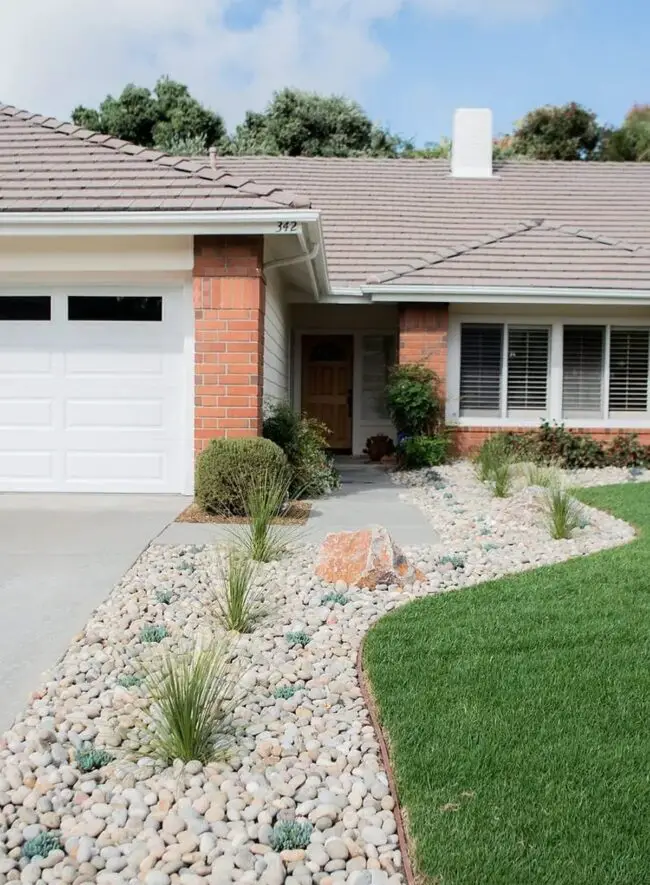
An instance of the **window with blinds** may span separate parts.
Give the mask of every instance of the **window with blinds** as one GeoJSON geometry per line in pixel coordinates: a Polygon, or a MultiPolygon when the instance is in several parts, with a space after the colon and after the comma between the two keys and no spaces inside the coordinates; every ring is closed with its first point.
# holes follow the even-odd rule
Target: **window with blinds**
{"type": "Polygon", "coordinates": [[[470,416],[501,417],[501,378],[503,335],[503,326],[499,324],[463,324],[461,330],[460,412],[460,416],[470,416]]]}
{"type": "Polygon", "coordinates": [[[597,326],[564,326],[563,384],[563,417],[568,418],[587,418],[602,417],[603,411],[602,401],[605,328],[597,326]]]}
{"type": "Polygon", "coordinates": [[[508,349],[507,378],[507,404],[508,416],[521,417],[545,417],[547,413],[548,401],[549,349],[550,328],[536,327],[508,326],[507,333],[508,349]]]}
{"type": "Polygon", "coordinates": [[[650,331],[646,329],[622,329],[612,328],[610,334],[609,408],[610,416],[616,417],[620,412],[627,416],[631,413],[648,414],[648,384],[650,341],[650,331]]]}

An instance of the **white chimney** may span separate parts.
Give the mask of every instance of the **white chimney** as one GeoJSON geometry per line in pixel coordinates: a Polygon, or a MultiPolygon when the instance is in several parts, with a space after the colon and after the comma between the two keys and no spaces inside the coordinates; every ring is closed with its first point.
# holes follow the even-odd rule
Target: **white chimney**
{"type": "Polygon", "coordinates": [[[453,177],[462,178],[487,178],[492,176],[493,142],[493,117],[491,109],[467,108],[456,109],[454,117],[452,147],[451,172],[453,177]]]}

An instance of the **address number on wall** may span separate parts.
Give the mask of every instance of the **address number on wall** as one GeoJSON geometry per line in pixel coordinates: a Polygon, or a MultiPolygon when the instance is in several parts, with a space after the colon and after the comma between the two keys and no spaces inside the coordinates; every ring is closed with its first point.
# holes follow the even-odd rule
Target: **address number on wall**
{"type": "Polygon", "coordinates": [[[293,232],[297,231],[298,227],[298,222],[294,221],[282,221],[278,222],[277,231],[280,232],[293,232]]]}

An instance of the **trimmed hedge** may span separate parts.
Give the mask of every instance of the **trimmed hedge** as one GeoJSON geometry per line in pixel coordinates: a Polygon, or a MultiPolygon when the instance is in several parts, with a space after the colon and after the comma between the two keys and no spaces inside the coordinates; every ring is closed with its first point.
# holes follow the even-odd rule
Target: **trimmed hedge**
{"type": "Polygon", "coordinates": [[[257,437],[237,439],[212,439],[208,446],[197,458],[195,477],[195,497],[200,506],[208,511],[224,515],[245,516],[245,502],[251,490],[263,475],[270,478],[274,473],[278,478],[289,470],[287,458],[279,446],[267,439],[257,437]]]}

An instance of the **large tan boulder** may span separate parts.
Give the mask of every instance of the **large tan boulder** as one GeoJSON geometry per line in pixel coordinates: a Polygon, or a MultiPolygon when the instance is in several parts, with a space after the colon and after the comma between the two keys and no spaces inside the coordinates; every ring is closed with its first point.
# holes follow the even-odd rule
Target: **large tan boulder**
{"type": "Polygon", "coordinates": [[[394,544],[387,530],[379,526],[372,526],[367,529],[356,531],[333,533],[327,536],[321,547],[316,567],[316,573],[322,580],[332,583],[343,581],[347,584],[376,590],[378,585],[397,585],[402,586],[426,579],[421,572],[409,564],[401,550],[394,544]]]}

